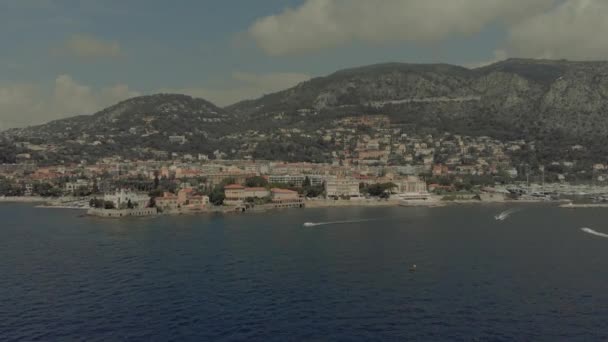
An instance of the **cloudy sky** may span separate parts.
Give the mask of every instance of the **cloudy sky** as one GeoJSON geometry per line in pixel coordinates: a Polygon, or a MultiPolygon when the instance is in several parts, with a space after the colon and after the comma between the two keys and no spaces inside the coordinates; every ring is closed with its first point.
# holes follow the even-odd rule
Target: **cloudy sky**
{"type": "Polygon", "coordinates": [[[562,58],[577,60],[608,60],[608,0],[178,0],[0,0],[0,129],[28,125],[79,114],[89,114],[128,97],[159,92],[177,92],[203,97],[219,105],[225,105],[289,87],[314,76],[324,75],[342,68],[384,62],[444,62],[474,67],[509,57],[562,58]]]}

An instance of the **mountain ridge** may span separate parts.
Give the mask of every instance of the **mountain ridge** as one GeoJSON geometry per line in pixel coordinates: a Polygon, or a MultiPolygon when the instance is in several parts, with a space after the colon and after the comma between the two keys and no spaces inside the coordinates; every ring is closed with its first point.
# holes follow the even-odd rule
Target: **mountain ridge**
{"type": "MultiPolygon", "coordinates": [[[[89,116],[80,116],[58,120],[43,125],[6,131],[1,135],[16,140],[38,139],[53,142],[78,139],[81,134],[111,136],[113,141],[124,139],[141,148],[167,149],[167,145],[158,143],[159,137],[184,136],[190,142],[175,150],[193,152],[198,149],[208,153],[213,149],[247,149],[255,149],[259,140],[281,130],[296,129],[306,136],[326,127],[332,127],[339,118],[361,115],[387,115],[393,124],[406,132],[450,133],[476,136],[485,135],[500,139],[522,139],[537,140],[552,151],[574,143],[589,145],[591,151],[602,153],[608,140],[608,62],[599,61],[585,62],[521,59],[513,58],[477,68],[472,68],[440,63],[433,64],[383,63],[340,70],[323,77],[317,77],[290,88],[254,99],[246,100],[221,108],[206,100],[178,94],[155,94],[128,99],[89,116]]],[[[291,144],[315,143],[294,139],[291,144]]]]}

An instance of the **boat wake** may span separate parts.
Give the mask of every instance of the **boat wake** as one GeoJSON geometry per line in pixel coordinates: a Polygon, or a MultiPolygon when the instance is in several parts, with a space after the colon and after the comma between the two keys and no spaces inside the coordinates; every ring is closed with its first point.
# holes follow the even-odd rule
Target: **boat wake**
{"type": "Polygon", "coordinates": [[[313,227],[329,225],[345,224],[352,223],[358,223],[362,222],[375,221],[379,219],[362,219],[360,220],[350,220],[338,221],[318,222],[306,222],[302,225],[305,227],[313,227]]]}
{"type": "Polygon", "coordinates": [[[605,238],[608,238],[608,234],[603,234],[605,233],[598,232],[590,228],[588,228],[584,227],[586,228],[581,228],[582,231],[589,234],[605,238]]]}
{"type": "Polygon", "coordinates": [[[513,208],[505,211],[504,211],[497,215],[495,215],[495,219],[499,221],[503,221],[510,217],[513,214],[521,210],[513,208]]]}

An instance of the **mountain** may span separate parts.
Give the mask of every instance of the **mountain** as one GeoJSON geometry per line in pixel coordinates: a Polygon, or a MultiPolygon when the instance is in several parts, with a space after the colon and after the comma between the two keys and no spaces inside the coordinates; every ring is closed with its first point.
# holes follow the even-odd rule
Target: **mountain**
{"type": "MultiPolygon", "coordinates": [[[[315,153],[331,148],[320,143],[314,134],[318,129],[335,127],[337,119],[349,116],[383,114],[389,116],[393,125],[409,133],[441,134],[445,132],[475,136],[485,135],[504,140],[525,139],[538,141],[539,158],[548,159],[574,144],[587,145],[589,155],[608,156],[608,62],[580,62],[522,59],[510,59],[487,66],[473,69],[444,64],[414,64],[390,63],[343,70],[324,77],[315,78],[289,89],[255,99],[240,102],[222,109],[206,101],[181,95],[153,95],[127,100],[93,115],[55,121],[45,125],[6,132],[6,136],[19,139],[38,138],[45,141],[65,141],[83,135],[102,135],[130,146],[154,149],[166,149],[165,138],[170,135],[185,135],[189,143],[180,144],[180,151],[201,151],[208,153],[215,149],[255,152],[272,144],[269,139],[282,129],[296,129],[311,139],[291,137],[289,142],[282,136],[282,143],[291,145],[285,151],[303,149],[302,145],[314,145],[315,153]]],[[[285,157],[279,153],[276,158],[285,157]]]]}
{"type": "Polygon", "coordinates": [[[8,139],[36,144],[47,144],[56,145],[61,155],[69,160],[73,158],[99,157],[116,154],[140,156],[142,151],[166,151],[168,146],[175,145],[168,137],[175,136],[184,136],[184,141],[178,143],[175,150],[184,151],[199,149],[207,151],[212,144],[207,143],[223,135],[234,122],[234,116],[225,110],[205,100],[177,94],[158,94],[128,99],[92,115],[84,115],[53,121],[46,124],[19,129],[12,129],[2,133],[8,139]],[[206,148],[200,149],[200,145],[205,145],[206,148]]]}
{"type": "Polygon", "coordinates": [[[576,62],[518,59],[510,59],[489,66],[473,69],[442,64],[419,65],[411,64],[382,64],[340,71],[325,77],[316,78],[284,91],[268,95],[256,100],[241,102],[226,108],[237,115],[250,118],[267,117],[277,113],[289,116],[297,116],[305,109],[329,115],[344,112],[365,114],[382,113],[391,115],[394,120],[419,127],[443,129],[449,128],[468,133],[474,131],[481,134],[533,136],[557,130],[567,135],[601,135],[608,132],[608,116],[604,115],[608,106],[608,62],[576,62]]]}
{"type": "Polygon", "coordinates": [[[178,135],[191,128],[201,128],[207,125],[211,126],[225,123],[232,120],[232,116],[226,111],[205,100],[184,95],[170,94],[159,94],[155,95],[135,97],[121,102],[92,115],[84,115],[53,121],[43,125],[30,127],[23,129],[9,130],[9,134],[31,136],[37,134],[41,138],[46,139],[75,137],[80,134],[85,133],[91,135],[119,135],[126,132],[135,132],[143,134],[165,133],[178,135]]]}
{"type": "Polygon", "coordinates": [[[366,114],[387,114],[393,124],[399,125],[407,131],[440,134],[444,132],[475,136],[486,135],[501,139],[523,139],[539,141],[541,158],[551,158],[568,146],[580,143],[589,147],[589,154],[608,155],[608,105],[608,62],[581,62],[523,59],[510,59],[487,66],[473,69],[443,64],[403,64],[395,63],[375,65],[339,71],[328,76],[313,79],[286,90],[251,101],[243,101],[225,109],[251,122],[250,127],[263,120],[264,126],[273,129],[281,126],[304,127],[311,125],[322,128],[337,117],[366,114]]]}

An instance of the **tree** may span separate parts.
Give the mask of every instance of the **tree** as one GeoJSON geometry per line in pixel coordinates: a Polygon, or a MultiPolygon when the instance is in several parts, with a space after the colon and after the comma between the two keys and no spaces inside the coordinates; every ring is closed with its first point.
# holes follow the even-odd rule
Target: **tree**
{"type": "Polygon", "coordinates": [[[104,204],[104,209],[115,209],[115,206],[113,202],[111,201],[105,201],[104,204]]]}
{"type": "Polygon", "coordinates": [[[19,196],[23,195],[24,192],[22,187],[18,184],[8,180],[4,178],[0,178],[0,195],[11,196],[19,196]]]}
{"type": "Polygon", "coordinates": [[[92,192],[94,194],[96,194],[100,192],[98,184],[96,177],[93,181],[92,192]]]}
{"type": "Polygon", "coordinates": [[[155,175],[154,180],[154,189],[158,189],[158,188],[160,184],[160,180],[158,176],[159,175],[155,175]]]}
{"type": "Polygon", "coordinates": [[[225,195],[222,187],[217,186],[219,187],[214,188],[212,192],[209,194],[210,202],[213,204],[218,206],[223,204],[223,203],[225,199],[225,195]]]}
{"type": "Polygon", "coordinates": [[[266,179],[266,178],[259,176],[255,176],[253,177],[247,178],[245,182],[246,186],[251,187],[264,187],[268,186],[268,182],[266,179]]]}
{"type": "Polygon", "coordinates": [[[127,208],[129,209],[133,209],[134,207],[134,206],[130,199],[129,199],[127,203],[127,208]]]}
{"type": "Polygon", "coordinates": [[[33,191],[39,195],[43,197],[56,197],[60,196],[61,192],[61,190],[53,186],[52,184],[44,182],[45,183],[38,183],[34,184],[34,186],[33,191]]]}
{"type": "Polygon", "coordinates": [[[156,197],[161,197],[163,195],[163,191],[160,189],[156,189],[149,192],[149,196],[153,198],[156,197]]]}
{"type": "Polygon", "coordinates": [[[321,196],[324,192],[324,186],[322,185],[318,185],[320,186],[312,186],[305,189],[305,193],[307,197],[311,197],[312,198],[321,196]]]}
{"type": "Polygon", "coordinates": [[[91,195],[92,193],[89,189],[88,187],[82,186],[74,190],[74,196],[81,197],[85,197],[91,195]]]}
{"type": "Polygon", "coordinates": [[[309,177],[307,176],[306,176],[303,182],[302,187],[304,188],[311,187],[312,185],[312,183],[309,177]]]}
{"type": "Polygon", "coordinates": [[[372,184],[367,186],[362,189],[362,192],[367,193],[371,196],[383,198],[387,198],[390,196],[390,192],[392,189],[398,187],[393,183],[375,183],[377,184],[372,184]]]}
{"type": "Polygon", "coordinates": [[[235,178],[233,177],[227,177],[229,178],[225,178],[217,185],[220,186],[222,188],[222,192],[224,187],[224,186],[232,184],[236,184],[237,182],[235,178]]]}
{"type": "Polygon", "coordinates": [[[104,208],[105,204],[104,200],[95,198],[92,198],[89,202],[90,207],[97,208],[104,208]]]}

